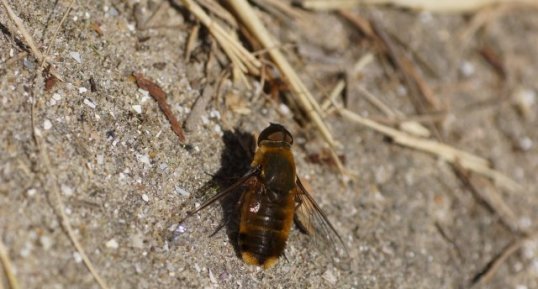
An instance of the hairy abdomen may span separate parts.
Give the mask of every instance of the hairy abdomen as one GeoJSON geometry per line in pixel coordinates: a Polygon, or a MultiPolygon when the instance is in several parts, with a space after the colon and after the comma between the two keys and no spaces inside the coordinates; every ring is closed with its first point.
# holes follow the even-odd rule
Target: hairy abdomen
{"type": "Polygon", "coordinates": [[[250,191],[245,193],[241,211],[240,227],[238,240],[239,248],[243,260],[249,264],[262,266],[267,269],[275,265],[279,257],[284,251],[293,219],[294,210],[295,206],[293,193],[289,192],[282,194],[272,194],[269,192],[265,194],[260,194],[254,191],[250,191]]]}

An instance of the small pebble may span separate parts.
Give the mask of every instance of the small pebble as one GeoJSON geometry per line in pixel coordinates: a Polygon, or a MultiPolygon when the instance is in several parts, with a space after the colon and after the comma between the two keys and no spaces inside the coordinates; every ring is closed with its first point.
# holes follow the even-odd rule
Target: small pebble
{"type": "Polygon", "coordinates": [[[149,198],[147,194],[143,194],[142,197],[143,201],[148,202],[149,202],[149,198]]]}
{"type": "Polygon", "coordinates": [[[209,271],[209,276],[211,283],[216,284],[218,283],[217,280],[213,274],[211,270],[207,270],[209,271]]]}
{"type": "Polygon", "coordinates": [[[468,77],[474,74],[475,70],[475,68],[473,64],[467,61],[464,61],[460,66],[460,72],[461,72],[463,76],[468,77]]]}
{"type": "Polygon", "coordinates": [[[64,184],[62,184],[61,187],[61,192],[66,196],[72,196],[74,191],[73,192],[73,188],[71,188],[71,187],[64,184]]]}
{"type": "Polygon", "coordinates": [[[215,110],[211,110],[209,114],[210,119],[211,118],[220,119],[221,117],[221,115],[219,111],[215,110]]]}
{"type": "Polygon", "coordinates": [[[221,135],[223,134],[221,126],[217,124],[216,126],[215,124],[214,130],[217,134],[221,135]]]}
{"type": "Polygon", "coordinates": [[[133,110],[137,113],[140,114],[142,113],[142,109],[141,105],[132,105],[133,110]]]}
{"type": "Polygon", "coordinates": [[[332,271],[333,270],[326,270],[323,274],[322,276],[326,281],[332,285],[336,285],[337,281],[337,278],[332,271]]]}
{"type": "Polygon", "coordinates": [[[182,196],[187,197],[191,194],[189,192],[184,189],[180,187],[176,186],[174,190],[182,196]]]}
{"type": "Polygon", "coordinates": [[[131,246],[134,248],[141,249],[145,246],[144,245],[143,235],[139,233],[136,233],[131,236],[131,246]]]}
{"type": "Polygon", "coordinates": [[[289,115],[291,112],[288,106],[284,104],[280,104],[279,106],[279,110],[282,114],[287,115],[289,115]]]}
{"type": "Polygon", "coordinates": [[[148,155],[146,154],[138,154],[136,157],[139,162],[149,165],[151,165],[150,159],[148,155]]]}
{"type": "Polygon", "coordinates": [[[83,87],[79,87],[79,89],[78,89],[80,94],[85,93],[88,91],[87,88],[83,87]]]}
{"type": "Polygon", "coordinates": [[[119,245],[118,243],[115,239],[111,239],[105,244],[107,248],[116,249],[120,246],[119,245]]]}
{"type": "Polygon", "coordinates": [[[23,64],[27,69],[32,70],[35,68],[35,61],[31,60],[26,57],[26,58],[23,59],[23,64]]]}
{"type": "Polygon", "coordinates": [[[526,151],[530,150],[533,146],[533,141],[528,137],[523,137],[523,138],[519,140],[519,146],[521,150],[526,151]]]}
{"type": "Polygon", "coordinates": [[[80,53],[78,52],[71,51],[70,53],[69,51],[69,54],[74,60],[80,64],[82,63],[82,61],[80,53]]]}
{"type": "Polygon", "coordinates": [[[96,107],[96,105],[90,100],[86,98],[83,102],[89,107],[93,109],[97,108],[96,107]]]}
{"type": "Polygon", "coordinates": [[[52,246],[53,246],[54,242],[52,238],[46,235],[44,235],[40,237],[39,241],[45,251],[49,250],[52,246]]]}
{"type": "Polygon", "coordinates": [[[45,119],[43,124],[43,128],[46,130],[50,130],[52,128],[52,124],[50,120],[46,119],[45,119]]]}
{"type": "Polygon", "coordinates": [[[82,262],[82,258],[80,254],[78,252],[74,252],[73,255],[73,256],[75,263],[80,263],[82,262]]]}
{"type": "Polygon", "coordinates": [[[27,191],[27,196],[29,197],[33,197],[37,192],[38,191],[34,188],[32,188],[27,191]]]}

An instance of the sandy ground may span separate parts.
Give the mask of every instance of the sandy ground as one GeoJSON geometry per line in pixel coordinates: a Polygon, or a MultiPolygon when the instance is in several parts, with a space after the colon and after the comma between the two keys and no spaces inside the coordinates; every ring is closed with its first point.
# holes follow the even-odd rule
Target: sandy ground
{"type": "MultiPolygon", "coordinates": [[[[339,173],[329,165],[307,162],[307,155],[320,152],[324,144],[311,125],[300,126],[288,110],[264,96],[239,88],[234,92],[244,107],[236,111],[221,100],[210,100],[198,127],[187,134],[187,145],[181,145],[154,100],[138,88],[130,74],[139,71],[159,84],[168,94],[168,100],[178,120],[184,121],[204,88],[214,83],[222,68],[216,61],[206,70],[211,43],[203,30],[189,62],[185,61],[185,44],[193,23],[186,13],[168,6],[149,29],[136,26],[136,20],[157,7],[151,3],[132,1],[76,1],[57,36],[53,37],[70,1],[9,1],[43,51],[50,49],[49,56],[63,79],[46,92],[44,76],[36,73],[39,64],[26,50],[3,8],[0,12],[0,236],[5,245],[22,288],[99,288],[62,226],[55,190],[65,204],[64,212],[91,261],[111,288],[469,288],[471,280],[508,246],[521,238],[504,225],[502,215],[488,207],[455,175],[452,166],[425,153],[395,145],[381,135],[331,114],[326,119],[342,148],[347,167],[360,175],[347,186],[339,182],[339,173]],[[284,259],[268,272],[245,264],[236,256],[225,229],[208,238],[223,218],[219,205],[190,220],[185,235],[170,243],[170,231],[180,217],[202,200],[198,190],[217,176],[227,184],[250,162],[241,141],[260,132],[270,121],[283,123],[295,134],[298,171],[312,186],[314,195],[346,242],[351,259],[343,268],[327,259],[306,236],[293,229],[284,259]],[[50,160],[50,166],[43,160],[44,153],[50,160]]],[[[494,167],[525,187],[518,193],[503,191],[484,179],[479,189],[496,191],[512,211],[518,227],[532,233],[538,226],[538,189],[536,182],[538,167],[538,105],[536,101],[538,65],[538,12],[528,9],[511,10],[479,31],[465,44],[459,41],[461,33],[468,28],[471,17],[458,15],[442,16],[390,8],[364,8],[357,12],[366,16],[375,14],[382,24],[428,64],[427,81],[447,107],[449,114],[441,127],[442,137],[451,145],[490,159],[494,167]],[[504,62],[504,79],[477,51],[490,46],[504,62]],[[526,103],[527,113],[521,113],[520,103],[526,103]]],[[[322,13],[306,13],[314,25],[305,28],[288,19],[272,21],[264,11],[263,18],[283,43],[301,43],[286,50],[296,68],[319,99],[331,90],[342,71],[348,71],[361,56],[373,51],[367,39],[338,15],[322,13]]],[[[347,88],[348,108],[362,115],[374,117],[383,115],[360,95],[358,86],[365,87],[393,108],[411,116],[416,113],[392,65],[377,56],[347,88]]],[[[525,241],[500,267],[487,284],[476,288],[538,288],[538,239],[525,241]]]]}

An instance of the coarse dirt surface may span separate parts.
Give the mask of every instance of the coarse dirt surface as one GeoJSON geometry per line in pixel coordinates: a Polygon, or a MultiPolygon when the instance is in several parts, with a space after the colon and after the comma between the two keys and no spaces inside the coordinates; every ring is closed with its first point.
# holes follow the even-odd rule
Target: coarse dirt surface
{"type": "MultiPolygon", "coordinates": [[[[188,62],[185,55],[187,39],[196,21],[180,6],[155,1],[76,1],[55,38],[55,33],[71,2],[66,0],[8,0],[42,50],[47,54],[62,79],[46,90],[46,78],[2,6],[0,13],[0,238],[5,245],[21,288],[99,288],[67,234],[58,211],[62,209],[93,265],[111,288],[469,288],[474,278],[509,245],[523,238],[503,221],[503,216],[479,197],[455,173],[453,166],[428,154],[394,144],[382,135],[329,112],[325,119],[340,147],[347,168],[359,176],[344,186],[338,170],[324,162],[311,162],[312,156],[324,154],[324,143],[313,125],[303,119],[296,110],[261,90],[260,77],[249,78],[252,89],[222,85],[228,92],[209,100],[196,126],[186,133],[186,144],[181,144],[154,99],[136,86],[132,73],[138,71],[167,91],[167,100],[180,123],[186,120],[199,96],[209,87],[216,90],[221,72],[228,69],[228,59],[203,27],[188,62]],[[312,186],[312,193],[346,243],[351,258],[344,265],[332,261],[295,228],[291,233],[285,255],[274,268],[266,271],[246,264],[237,257],[226,229],[208,237],[224,219],[219,204],[189,220],[185,233],[174,239],[169,238],[179,219],[204,199],[199,189],[208,184],[219,187],[240,175],[249,164],[248,141],[271,122],[284,124],[295,136],[294,150],[299,174],[312,186]],[[146,28],[144,22],[157,8],[162,10],[146,28]],[[61,209],[54,192],[58,192],[65,207],[61,209]]],[[[509,192],[482,178],[478,190],[494,191],[512,211],[517,228],[530,233],[538,230],[538,104],[535,96],[538,90],[538,10],[514,8],[491,20],[464,42],[460,40],[474,18],[470,15],[441,15],[380,6],[363,7],[350,11],[367,19],[374,17],[411,56],[447,112],[437,126],[445,143],[489,159],[494,167],[525,187],[519,192],[509,192]],[[484,55],[484,49],[502,62],[499,70],[484,55]]],[[[299,20],[258,8],[261,18],[283,45],[285,53],[320,103],[340,79],[346,78],[347,108],[361,115],[381,119],[385,116],[362,96],[358,87],[366,88],[393,109],[405,115],[417,115],[400,74],[367,37],[337,13],[310,12],[297,8],[305,18],[299,20]],[[373,53],[374,60],[352,77],[347,74],[366,53],[373,53]]],[[[498,268],[494,276],[474,288],[538,289],[538,239],[525,240],[498,268]]],[[[8,286],[2,274],[1,285],[8,286]]]]}

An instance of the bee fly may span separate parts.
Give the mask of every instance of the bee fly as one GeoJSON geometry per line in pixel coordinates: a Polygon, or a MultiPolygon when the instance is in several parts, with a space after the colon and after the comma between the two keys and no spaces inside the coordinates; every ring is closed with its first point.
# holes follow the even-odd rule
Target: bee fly
{"type": "Polygon", "coordinates": [[[318,244],[326,248],[328,247],[339,256],[347,254],[343,241],[327,218],[325,214],[307,191],[296,174],[295,162],[291,148],[293,142],[293,138],[289,131],[282,125],[271,123],[259,136],[257,143],[258,147],[250,166],[250,170],[239,180],[235,184],[211,197],[198,208],[187,215],[186,219],[233,192],[242,191],[239,201],[239,232],[237,241],[242,260],[248,264],[262,266],[265,270],[273,267],[284,252],[289,233],[294,220],[301,229],[316,240],[318,244]]]}

